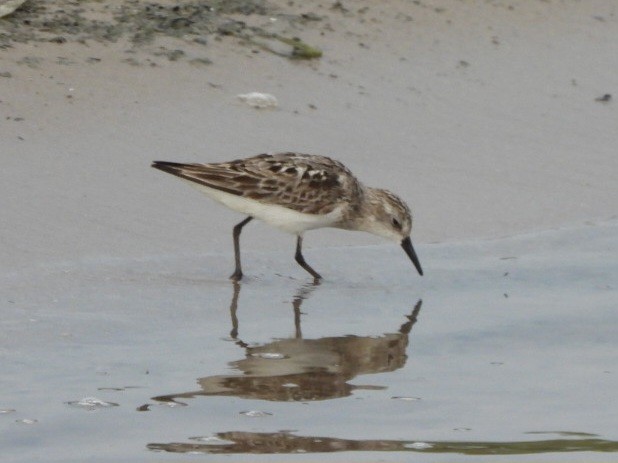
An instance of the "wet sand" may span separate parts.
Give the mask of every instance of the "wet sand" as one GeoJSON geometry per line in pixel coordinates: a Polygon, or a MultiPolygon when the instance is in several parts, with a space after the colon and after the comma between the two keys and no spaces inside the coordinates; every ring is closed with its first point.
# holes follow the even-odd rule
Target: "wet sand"
{"type": "MultiPolygon", "coordinates": [[[[189,41],[172,43],[190,55],[200,53],[214,61],[212,66],[197,66],[135,50],[128,44],[27,43],[2,51],[1,70],[13,76],[1,79],[3,164],[0,181],[5,223],[0,258],[9,270],[50,262],[101,256],[110,257],[229,250],[230,228],[239,218],[179,182],[147,167],[153,159],[188,161],[222,161],[264,152],[292,150],[330,155],[341,160],[369,185],[388,187],[410,202],[415,216],[415,243],[502,236],[611,218],[616,214],[616,104],[594,101],[618,86],[616,55],[610,47],[616,33],[613,1],[599,1],[567,6],[540,2],[513,10],[472,2],[446,6],[441,13],[399,2],[390,10],[370,8],[365,17],[316,6],[315,11],[329,18],[296,32],[326,53],[317,61],[294,61],[243,45],[237,37],[225,37],[204,47],[189,41]],[[252,91],[270,92],[280,100],[278,110],[256,111],[237,100],[236,95],[252,91]],[[133,56],[142,65],[132,66],[123,60],[133,56]],[[414,17],[412,22],[401,16],[402,9],[414,17]],[[23,59],[28,57],[42,59],[39,65],[23,59]]],[[[306,241],[307,247],[378,244],[381,240],[366,235],[327,230],[314,232],[306,241]]],[[[287,238],[257,225],[243,237],[248,249],[275,249],[287,238]]]]}
{"type": "Polygon", "coordinates": [[[573,4],[530,2],[512,7],[503,2],[394,2],[387,8],[370,2],[273,5],[279,9],[213,18],[246,22],[244,27],[295,37],[324,51],[320,59],[296,60],[274,54],[238,35],[215,31],[199,44],[193,32],[179,38],[165,33],[137,46],[128,35],[114,41],[24,41],[0,50],[1,223],[0,240],[1,337],[0,446],[7,461],[104,461],[170,460],[177,452],[234,453],[234,459],[322,460],[399,461],[412,451],[422,461],[479,461],[471,452],[493,455],[491,461],[607,461],[607,452],[616,452],[614,392],[616,388],[616,199],[618,195],[616,111],[617,77],[618,56],[610,46],[617,38],[615,2],[598,0],[573,4]],[[410,202],[415,214],[414,242],[427,276],[419,278],[400,248],[363,234],[321,229],[306,235],[306,258],[326,279],[315,288],[292,259],[294,239],[254,222],[244,230],[242,243],[246,279],[238,288],[226,279],[232,269],[231,226],[241,219],[176,180],[148,168],[151,160],[220,161],[283,149],[338,157],[369,185],[388,187],[410,202]],[[254,110],[235,97],[251,91],[272,92],[280,102],[276,110],[254,110]],[[90,411],[74,403],[92,396],[111,405],[90,411]]]}

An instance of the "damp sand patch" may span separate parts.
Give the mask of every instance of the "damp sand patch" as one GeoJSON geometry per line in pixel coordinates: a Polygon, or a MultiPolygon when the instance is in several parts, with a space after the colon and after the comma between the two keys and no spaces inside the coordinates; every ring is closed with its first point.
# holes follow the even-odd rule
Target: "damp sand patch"
{"type": "Polygon", "coordinates": [[[307,20],[307,15],[292,13],[263,0],[244,0],[204,2],[159,1],[154,3],[131,0],[115,2],[85,1],[81,2],[29,0],[25,2],[6,2],[0,5],[0,15],[4,10],[4,16],[0,18],[0,49],[5,49],[28,43],[80,43],[86,45],[90,42],[128,44],[129,49],[135,50],[139,49],[160,56],[165,51],[155,47],[161,39],[173,38],[178,41],[176,49],[169,50],[169,61],[200,59],[191,56],[183,50],[183,45],[193,44],[207,49],[210,40],[220,40],[224,37],[236,37],[238,46],[257,48],[291,59],[313,59],[321,57],[322,53],[316,46],[306,43],[299,37],[273,30],[275,21],[280,29],[282,23],[292,28],[296,33],[301,34],[305,26],[317,22],[307,20]],[[280,46],[271,46],[274,41],[280,46]]]}

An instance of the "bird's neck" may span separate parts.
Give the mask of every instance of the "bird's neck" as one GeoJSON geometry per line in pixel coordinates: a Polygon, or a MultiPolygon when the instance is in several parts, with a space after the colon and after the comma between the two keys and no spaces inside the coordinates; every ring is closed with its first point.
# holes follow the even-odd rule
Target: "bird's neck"
{"type": "Polygon", "coordinates": [[[373,230],[375,221],[374,212],[378,204],[380,204],[380,195],[381,190],[374,188],[364,186],[363,185],[357,202],[348,210],[348,214],[345,218],[346,225],[340,227],[345,229],[371,232],[373,230]]]}

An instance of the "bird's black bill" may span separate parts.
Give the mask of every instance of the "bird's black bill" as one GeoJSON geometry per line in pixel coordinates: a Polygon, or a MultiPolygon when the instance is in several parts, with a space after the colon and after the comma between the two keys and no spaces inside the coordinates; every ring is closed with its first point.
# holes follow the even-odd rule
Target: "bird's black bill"
{"type": "Polygon", "coordinates": [[[404,250],[411,260],[418,272],[422,277],[423,271],[420,263],[412,244],[410,237],[408,237],[402,240],[401,245],[404,250]]]}

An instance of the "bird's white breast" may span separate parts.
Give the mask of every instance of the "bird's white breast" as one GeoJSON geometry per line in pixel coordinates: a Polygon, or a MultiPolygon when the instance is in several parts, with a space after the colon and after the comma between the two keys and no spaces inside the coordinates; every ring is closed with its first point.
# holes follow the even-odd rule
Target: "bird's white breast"
{"type": "Polygon", "coordinates": [[[262,203],[258,201],[224,192],[219,190],[201,185],[194,182],[188,182],[194,187],[211,198],[233,210],[253,217],[261,220],[272,226],[289,233],[296,234],[300,234],[307,230],[328,227],[338,222],[341,218],[341,209],[337,209],[325,215],[309,214],[299,212],[282,206],[262,203]]]}

